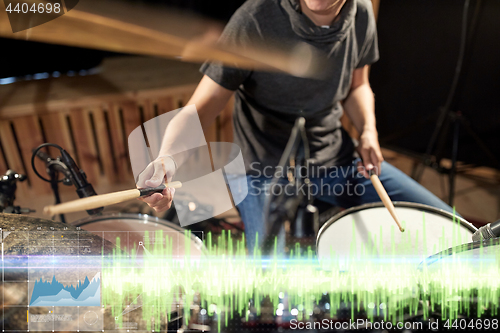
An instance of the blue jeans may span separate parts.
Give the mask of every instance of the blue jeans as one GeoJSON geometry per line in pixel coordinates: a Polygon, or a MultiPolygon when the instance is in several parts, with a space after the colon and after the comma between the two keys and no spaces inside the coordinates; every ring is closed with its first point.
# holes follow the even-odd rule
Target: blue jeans
{"type": "MultiPolygon", "coordinates": [[[[323,177],[311,177],[311,194],[318,199],[343,208],[348,208],[368,203],[379,202],[379,197],[370,181],[357,172],[355,161],[351,165],[330,168],[323,177]]],[[[237,206],[245,226],[246,242],[250,255],[256,246],[255,237],[258,232],[258,244],[260,248],[267,235],[267,227],[265,223],[265,214],[264,209],[268,196],[272,193],[279,193],[279,190],[269,190],[272,178],[264,176],[257,177],[251,176],[241,177],[241,181],[246,181],[248,185],[248,194],[242,202],[237,206]]],[[[452,213],[453,209],[421,185],[398,169],[386,162],[383,162],[380,177],[379,177],[391,200],[419,203],[432,206],[452,213]]],[[[278,248],[284,249],[284,231],[278,235],[278,248]]]]}

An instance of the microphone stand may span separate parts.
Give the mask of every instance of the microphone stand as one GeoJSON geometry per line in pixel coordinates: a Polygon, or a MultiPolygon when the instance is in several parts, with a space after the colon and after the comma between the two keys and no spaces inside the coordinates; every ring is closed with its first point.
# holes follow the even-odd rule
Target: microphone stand
{"type": "MultiPolygon", "coordinates": [[[[61,173],[65,176],[62,181],[64,185],[72,185],[71,178],[70,180],[71,175],[67,167],[59,158],[53,159],[46,153],[40,150],[34,150],[34,154],[41,160],[45,162],[46,171],[49,176],[51,186],[55,199],[55,204],[61,203],[59,191],[59,173],[61,173]]],[[[62,223],[66,223],[66,220],[64,214],[60,214],[60,219],[62,223]]]]}
{"type": "Polygon", "coordinates": [[[312,204],[313,199],[310,193],[310,181],[307,175],[307,162],[310,158],[310,154],[308,142],[305,130],[305,119],[301,117],[297,119],[293,128],[288,142],[284,152],[280,160],[277,171],[271,183],[270,194],[266,201],[265,209],[266,223],[268,227],[268,232],[263,244],[263,255],[270,255],[274,246],[273,238],[278,234],[285,221],[294,222],[295,237],[299,238],[305,236],[303,231],[306,218],[310,215],[312,216],[314,228],[316,232],[319,227],[319,222],[317,210],[312,204]],[[299,191],[294,195],[287,195],[284,190],[282,195],[273,196],[273,188],[281,183],[283,179],[277,174],[279,170],[286,170],[287,165],[289,167],[288,172],[288,179],[289,183],[299,190],[303,185],[306,189],[306,193],[299,191]]]}
{"type": "MultiPolygon", "coordinates": [[[[59,176],[59,171],[54,168],[54,167],[55,166],[50,164],[55,160],[52,160],[46,164],[46,169],[50,179],[51,186],[54,196],[55,200],[55,204],[57,204],[61,203],[60,195],[59,192],[59,184],[58,180],[59,176]]],[[[66,223],[65,217],[64,214],[60,214],[60,220],[62,223],[66,223]]],[[[67,179],[66,177],[65,180],[67,179]]]]}

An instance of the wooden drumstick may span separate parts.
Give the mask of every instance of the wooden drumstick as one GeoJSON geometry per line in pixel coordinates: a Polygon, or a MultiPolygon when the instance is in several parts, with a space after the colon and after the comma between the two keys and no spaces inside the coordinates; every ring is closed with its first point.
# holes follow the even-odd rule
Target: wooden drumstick
{"type": "Polygon", "coordinates": [[[392,216],[398,227],[401,232],[404,232],[404,228],[402,227],[394,206],[391,200],[381,182],[379,178],[376,173],[371,173],[370,175],[370,179],[375,189],[384,205],[392,216]]]}
{"type": "Polygon", "coordinates": [[[182,187],[182,183],[178,181],[176,181],[154,188],[134,189],[93,196],[72,201],[56,205],[52,205],[44,207],[44,214],[49,216],[80,211],[93,209],[118,203],[143,196],[146,196],[155,193],[161,192],[166,188],[178,188],[182,187]]]}

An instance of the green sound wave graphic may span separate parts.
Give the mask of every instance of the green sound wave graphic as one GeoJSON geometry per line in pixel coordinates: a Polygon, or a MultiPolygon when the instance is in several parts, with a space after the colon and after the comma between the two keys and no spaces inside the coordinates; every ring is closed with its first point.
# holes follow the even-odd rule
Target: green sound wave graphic
{"type": "MultiPolygon", "coordinates": [[[[118,325],[122,322],[124,313],[142,307],[142,315],[150,330],[160,331],[162,321],[171,319],[172,305],[181,304],[185,323],[190,321],[190,305],[197,301],[208,310],[208,315],[225,319],[217,321],[219,330],[236,314],[248,318],[249,300],[253,299],[257,314],[261,312],[260,303],[268,296],[276,312],[283,294],[288,298],[289,312],[293,303],[301,310],[296,314],[297,320],[309,320],[315,305],[327,294],[330,300],[330,316],[334,317],[344,302],[352,303],[351,316],[355,321],[356,313],[364,309],[369,320],[382,317],[386,321],[399,322],[412,315],[422,314],[424,319],[430,314],[439,310],[443,319],[454,319],[463,314],[480,317],[485,314],[497,316],[500,297],[500,251],[496,251],[484,256],[481,244],[479,257],[473,259],[459,256],[458,248],[446,258],[436,263],[421,260],[426,258],[413,255],[411,249],[418,244],[418,234],[412,237],[409,233],[403,257],[396,254],[402,249],[392,246],[391,253],[381,255],[382,241],[378,244],[362,247],[362,251],[357,251],[354,244],[348,260],[341,260],[332,250],[330,258],[318,261],[312,248],[302,250],[298,243],[287,258],[277,255],[276,248],[273,256],[266,258],[257,248],[251,256],[247,256],[244,240],[234,240],[230,232],[224,233],[214,241],[209,233],[204,242],[206,249],[205,255],[198,257],[191,255],[191,234],[187,231],[184,238],[184,256],[174,255],[172,239],[160,230],[151,235],[145,231],[145,241],[141,248],[143,253],[139,254],[135,245],[131,250],[120,249],[120,238],[116,241],[117,247],[110,257],[102,257],[102,304],[110,307],[118,325]]],[[[443,238],[441,249],[461,243],[462,238],[457,231],[450,244],[443,238]]]]}

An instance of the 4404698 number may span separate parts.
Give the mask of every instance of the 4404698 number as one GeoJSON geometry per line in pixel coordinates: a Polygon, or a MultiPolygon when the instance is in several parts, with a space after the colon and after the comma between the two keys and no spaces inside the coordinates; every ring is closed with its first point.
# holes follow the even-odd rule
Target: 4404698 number
{"type": "Polygon", "coordinates": [[[462,330],[467,329],[474,330],[478,329],[487,330],[491,329],[494,330],[498,330],[499,326],[499,319],[467,319],[461,318],[463,319],[457,319],[453,320],[447,319],[443,326],[443,327],[447,329],[458,329],[462,330]]]}
{"type": "Polygon", "coordinates": [[[15,13],[54,13],[58,14],[61,13],[61,4],[57,3],[53,4],[48,2],[46,3],[35,3],[31,4],[27,3],[18,3],[14,6],[10,2],[6,8],[6,11],[10,13],[14,12],[15,13]]]}

